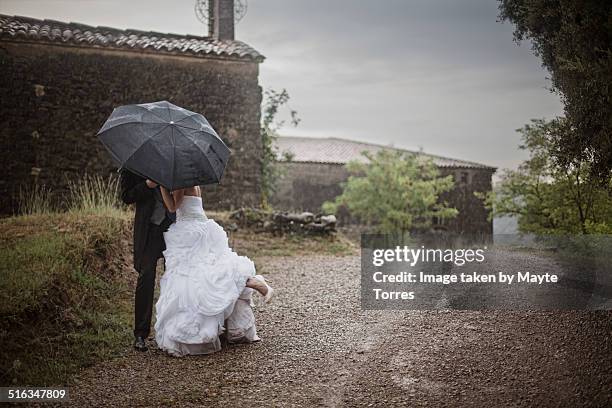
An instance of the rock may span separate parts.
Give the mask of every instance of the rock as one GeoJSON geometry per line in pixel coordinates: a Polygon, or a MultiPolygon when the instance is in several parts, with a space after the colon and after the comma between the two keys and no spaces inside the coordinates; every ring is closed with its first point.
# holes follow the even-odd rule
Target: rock
{"type": "Polygon", "coordinates": [[[230,214],[230,219],[235,220],[238,226],[242,228],[248,228],[262,232],[271,232],[277,234],[320,235],[330,235],[336,233],[336,217],[333,215],[318,215],[308,212],[297,213],[268,211],[260,209],[250,208],[241,208],[230,214]]]}

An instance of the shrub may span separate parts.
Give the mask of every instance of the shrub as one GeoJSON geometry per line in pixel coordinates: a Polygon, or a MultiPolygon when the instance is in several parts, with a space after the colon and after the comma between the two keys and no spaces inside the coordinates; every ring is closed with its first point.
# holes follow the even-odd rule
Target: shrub
{"type": "Polygon", "coordinates": [[[368,223],[374,224],[380,233],[388,233],[396,231],[405,232],[412,230],[429,229],[434,219],[454,218],[458,213],[456,209],[448,207],[446,203],[439,201],[439,195],[453,188],[453,176],[441,177],[437,168],[432,161],[423,156],[385,149],[374,154],[362,152],[368,163],[354,161],[349,163],[347,167],[351,175],[343,187],[343,192],[332,202],[323,203],[322,210],[327,213],[335,213],[345,206],[351,214],[368,223]]]}
{"type": "Polygon", "coordinates": [[[69,183],[69,209],[73,211],[98,212],[106,212],[122,208],[119,198],[119,177],[111,176],[105,178],[98,175],[85,175],[85,176],[69,183]]]}

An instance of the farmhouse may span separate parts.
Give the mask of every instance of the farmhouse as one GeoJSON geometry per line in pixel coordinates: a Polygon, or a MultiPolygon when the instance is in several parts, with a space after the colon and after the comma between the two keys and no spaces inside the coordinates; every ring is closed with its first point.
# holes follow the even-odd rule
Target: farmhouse
{"type": "Polygon", "coordinates": [[[234,38],[234,0],[211,0],[210,5],[216,10],[209,24],[209,36],[178,35],[129,29],[125,30],[17,16],[0,15],[0,135],[2,171],[0,175],[0,214],[11,214],[15,209],[19,189],[30,184],[44,185],[59,194],[65,189],[69,180],[85,173],[108,175],[116,169],[96,137],[96,133],[115,107],[120,105],[165,100],[205,115],[233,152],[221,186],[207,186],[207,207],[228,208],[246,205],[259,205],[261,198],[260,185],[262,146],[259,128],[262,92],[258,82],[259,63],[265,59],[259,52],[234,38]]]}
{"type": "MultiPolygon", "coordinates": [[[[316,138],[279,136],[276,141],[277,163],[281,172],[278,188],[271,201],[276,208],[318,212],[325,201],[332,200],[342,192],[341,184],[348,179],[349,174],[345,166],[350,160],[367,161],[361,153],[365,151],[375,153],[382,149],[394,149],[430,157],[439,169],[441,176],[452,175],[455,181],[454,189],[444,194],[440,198],[459,211],[459,215],[454,219],[445,221],[438,227],[454,232],[465,234],[492,234],[492,224],[488,219],[488,212],[481,201],[473,193],[491,191],[492,185],[491,179],[496,168],[481,164],[462,160],[454,159],[380,145],[336,138],[316,138]]],[[[351,223],[352,219],[345,217],[340,222],[351,223]]]]}

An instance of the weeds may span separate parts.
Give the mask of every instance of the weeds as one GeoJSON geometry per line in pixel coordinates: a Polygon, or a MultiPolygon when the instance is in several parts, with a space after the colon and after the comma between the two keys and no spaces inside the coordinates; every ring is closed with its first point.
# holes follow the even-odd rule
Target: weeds
{"type": "Polygon", "coordinates": [[[8,218],[1,221],[0,226],[5,232],[1,238],[0,259],[0,341],[2,348],[0,355],[0,385],[4,386],[13,384],[36,386],[62,384],[80,368],[117,354],[129,342],[131,310],[131,295],[127,279],[124,275],[126,262],[125,251],[129,231],[128,214],[119,217],[96,214],[53,213],[53,214],[8,218]]]}
{"type": "Polygon", "coordinates": [[[27,186],[21,186],[19,190],[18,201],[18,214],[23,215],[35,215],[48,214],[53,212],[52,197],[52,190],[43,185],[35,184],[27,186]]]}
{"type": "Polygon", "coordinates": [[[85,175],[79,179],[67,181],[67,194],[63,196],[54,193],[44,185],[35,184],[30,186],[22,186],[19,191],[18,202],[18,215],[43,215],[58,212],[61,208],[66,208],[72,212],[107,214],[111,215],[122,209],[123,205],[119,199],[119,178],[114,176],[103,177],[99,175],[85,175]]]}
{"type": "MultiPolygon", "coordinates": [[[[49,189],[38,186],[21,191],[19,212],[24,215],[0,220],[0,296],[0,385],[41,386],[64,384],[81,368],[119,354],[129,345],[133,295],[131,287],[135,277],[128,266],[131,262],[129,246],[131,211],[126,211],[118,199],[119,180],[112,177],[87,176],[70,183],[63,207],[67,212],[59,211],[60,206],[53,207],[49,189]]],[[[358,248],[342,237],[276,237],[270,234],[259,234],[245,229],[230,233],[237,252],[256,257],[265,256],[311,254],[353,255],[358,248]]],[[[210,214],[220,221],[229,219],[227,213],[210,214]]]]}
{"type": "Polygon", "coordinates": [[[98,175],[90,176],[85,174],[85,176],[69,183],[68,185],[69,193],[69,211],[91,212],[96,213],[113,211],[121,208],[121,204],[119,200],[119,178],[111,176],[105,178],[98,175]]]}

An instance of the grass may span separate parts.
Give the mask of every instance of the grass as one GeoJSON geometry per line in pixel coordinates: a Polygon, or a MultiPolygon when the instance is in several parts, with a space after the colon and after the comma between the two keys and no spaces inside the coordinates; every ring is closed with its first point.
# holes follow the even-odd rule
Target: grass
{"type": "Polygon", "coordinates": [[[126,233],[129,229],[129,214],[117,211],[100,214],[73,211],[69,213],[42,214],[8,218],[0,222],[3,232],[0,253],[0,338],[3,348],[0,358],[1,367],[0,376],[2,385],[38,386],[60,384],[82,367],[117,354],[130,340],[131,296],[124,274],[126,233]]]}
{"type": "MultiPolygon", "coordinates": [[[[35,187],[22,193],[21,215],[0,220],[3,233],[0,237],[0,310],[0,385],[37,386],[64,385],[82,368],[124,353],[131,340],[134,273],[131,269],[130,245],[132,212],[125,209],[118,200],[118,184],[116,178],[87,177],[69,184],[68,200],[56,207],[51,205],[50,192],[43,187],[35,187]],[[59,208],[69,209],[60,213],[59,208]]],[[[230,244],[238,253],[254,258],[266,256],[321,255],[349,255],[358,253],[358,247],[341,235],[327,237],[290,235],[280,236],[241,229],[230,233],[230,244]]],[[[224,226],[229,224],[228,213],[209,213],[224,226]]]]}
{"type": "Polygon", "coordinates": [[[85,175],[85,176],[69,183],[69,209],[72,211],[106,211],[114,209],[121,208],[121,204],[118,199],[119,191],[119,178],[110,176],[111,177],[104,178],[98,175],[91,176],[85,175]]]}
{"type": "Polygon", "coordinates": [[[22,186],[19,191],[18,201],[19,200],[18,210],[19,214],[25,215],[42,214],[47,214],[53,212],[52,197],[52,191],[44,185],[35,184],[28,186],[22,186]]]}
{"type": "Polygon", "coordinates": [[[68,182],[68,190],[66,196],[55,194],[44,185],[34,184],[20,188],[18,199],[18,214],[26,216],[31,215],[42,215],[56,213],[65,209],[74,212],[102,213],[125,208],[119,199],[119,178],[115,175],[104,177],[97,175],[85,175],[79,178],[68,182]]]}
{"type": "MultiPolygon", "coordinates": [[[[0,220],[2,232],[0,251],[0,341],[3,347],[0,357],[0,385],[40,386],[66,384],[74,373],[82,368],[123,353],[131,339],[134,272],[130,269],[131,256],[128,241],[131,237],[131,212],[108,206],[90,206],[86,210],[73,207],[70,211],[19,216],[0,220]]],[[[254,258],[266,256],[319,255],[344,255],[355,254],[358,248],[342,235],[331,237],[278,236],[241,229],[230,233],[230,243],[238,253],[254,258]]],[[[211,215],[222,223],[224,214],[215,213],[211,215]]]]}

